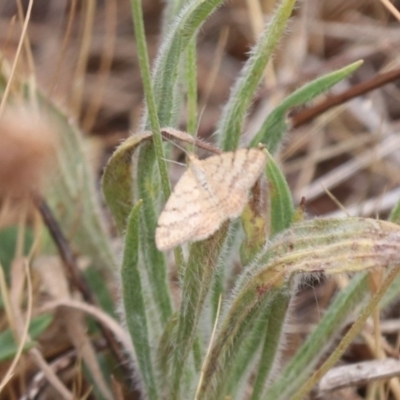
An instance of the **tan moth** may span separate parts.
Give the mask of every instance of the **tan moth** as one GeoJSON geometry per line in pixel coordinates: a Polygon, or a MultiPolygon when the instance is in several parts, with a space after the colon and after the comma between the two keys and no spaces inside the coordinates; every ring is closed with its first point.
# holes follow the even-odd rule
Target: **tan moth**
{"type": "Polygon", "coordinates": [[[212,235],[221,225],[224,221],[238,217],[247,203],[249,191],[259,177],[266,163],[267,153],[261,148],[251,148],[227,152],[212,156],[204,160],[200,160],[194,155],[189,155],[189,167],[177,183],[159,218],[156,233],[156,246],[160,251],[169,250],[187,241],[197,241],[205,239],[212,235]]]}

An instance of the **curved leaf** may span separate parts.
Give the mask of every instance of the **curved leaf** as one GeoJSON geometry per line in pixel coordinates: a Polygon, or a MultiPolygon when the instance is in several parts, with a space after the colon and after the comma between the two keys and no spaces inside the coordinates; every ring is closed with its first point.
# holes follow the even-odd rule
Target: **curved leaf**
{"type": "Polygon", "coordinates": [[[270,113],[260,130],[252,140],[251,145],[255,146],[261,143],[266,146],[270,153],[274,154],[282,140],[283,136],[287,132],[288,124],[286,118],[289,110],[294,107],[304,104],[319,95],[325,92],[337,83],[344,79],[361,66],[362,61],[358,61],[345,67],[317,79],[305,85],[291,94],[278,106],[270,113]]]}
{"type": "Polygon", "coordinates": [[[102,180],[102,190],[108,206],[112,213],[118,229],[121,234],[124,232],[129,214],[133,206],[133,163],[132,158],[133,154],[140,144],[144,141],[150,140],[152,136],[150,132],[143,133],[131,136],[127,139],[114,151],[105,168],[102,180]]]}

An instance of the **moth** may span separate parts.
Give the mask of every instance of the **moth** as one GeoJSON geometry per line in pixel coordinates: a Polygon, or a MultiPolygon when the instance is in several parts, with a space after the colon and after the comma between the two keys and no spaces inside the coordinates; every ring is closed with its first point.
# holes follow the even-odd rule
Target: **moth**
{"type": "Polygon", "coordinates": [[[248,200],[248,192],[252,188],[264,169],[267,159],[267,152],[261,148],[251,148],[249,149],[241,149],[231,152],[226,152],[201,160],[194,155],[189,155],[189,166],[176,185],[164,208],[159,217],[155,236],[157,248],[161,251],[169,250],[187,241],[193,242],[203,240],[211,236],[226,220],[237,218],[242,212],[248,200]]]}

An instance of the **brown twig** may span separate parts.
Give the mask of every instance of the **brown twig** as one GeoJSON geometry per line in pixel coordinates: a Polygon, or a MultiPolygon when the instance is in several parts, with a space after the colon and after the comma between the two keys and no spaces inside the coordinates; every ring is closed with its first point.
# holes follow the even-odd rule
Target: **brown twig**
{"type": "MultiPolygon", "coordinates": [[[[80,292],[86,302],[97,307],[98,305],[92,293],[89,285],[85,277],[79,269],[76,258],[67,240],[59,226],[51,210],[44,199],[38,196],[34,196],[34,202],[42,217],[55,243],[61,258],[75,286],[80,292]]],[[[116,360],[120,366],[126,365],[122,352],[113,335],[104,325],[98,324],[100,330],[116,360]]]]}
{"type": "Polygon", "coordinates": [[[211,144],[194,137],[186,132],[182,131],[169,127],[165,127],[161,129],[161,131],[163,137],[169,140],[173,140],[176,139],[188,143],[193,144],[197,147],[212,153],[217,154],[222,154],[221,150],[217,148],[211,144]]]}
{"type": "Polygon", "coordinates": [[[344,103],[345,102],[376,89],[386,84],[400,79],[400,68],[376,76],[366,81],[360,83],[337,95],[330,97],[313,107],[294,113],[291,117],[291,124],[292,128],[296,128],[309,122],[329,109],[344,103]]]}

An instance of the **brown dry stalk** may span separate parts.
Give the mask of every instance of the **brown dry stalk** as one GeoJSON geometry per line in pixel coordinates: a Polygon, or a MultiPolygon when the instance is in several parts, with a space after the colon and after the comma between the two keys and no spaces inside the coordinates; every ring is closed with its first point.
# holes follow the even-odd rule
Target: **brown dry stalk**
{"type": "MultiPolygon", "coordinates": [[[[36,196],[34,200],[37,208],[40,212],[45,223],[58,249],[60,255],[75,286],[81,293],[86,302],[93,305],[97,305],[97,303],[93,296],[90,288],[84,276],[81,272],[78,266],[77,261],[68,242],[53,215],[45,200],[36,196]]],[[[109,348],[118,362],[121,366],[125,365],[124,361],[125,359],[118,344],[110,331],[106,327],[99,323],[99,328],[108,344],[109,348]]]]}
{"type": "Polygon", "coordinates": [[[400,68],[377,75],[370,79],[353,86],[347,90],[324,100],[315,106],[295,113],[291,117],[291,124],[292,128],[296,128],[311,121],[321,114],[325,112],[329,109],[342,104],[352,99],[360,96],[394,81],[400,79],[400,68]]]}

